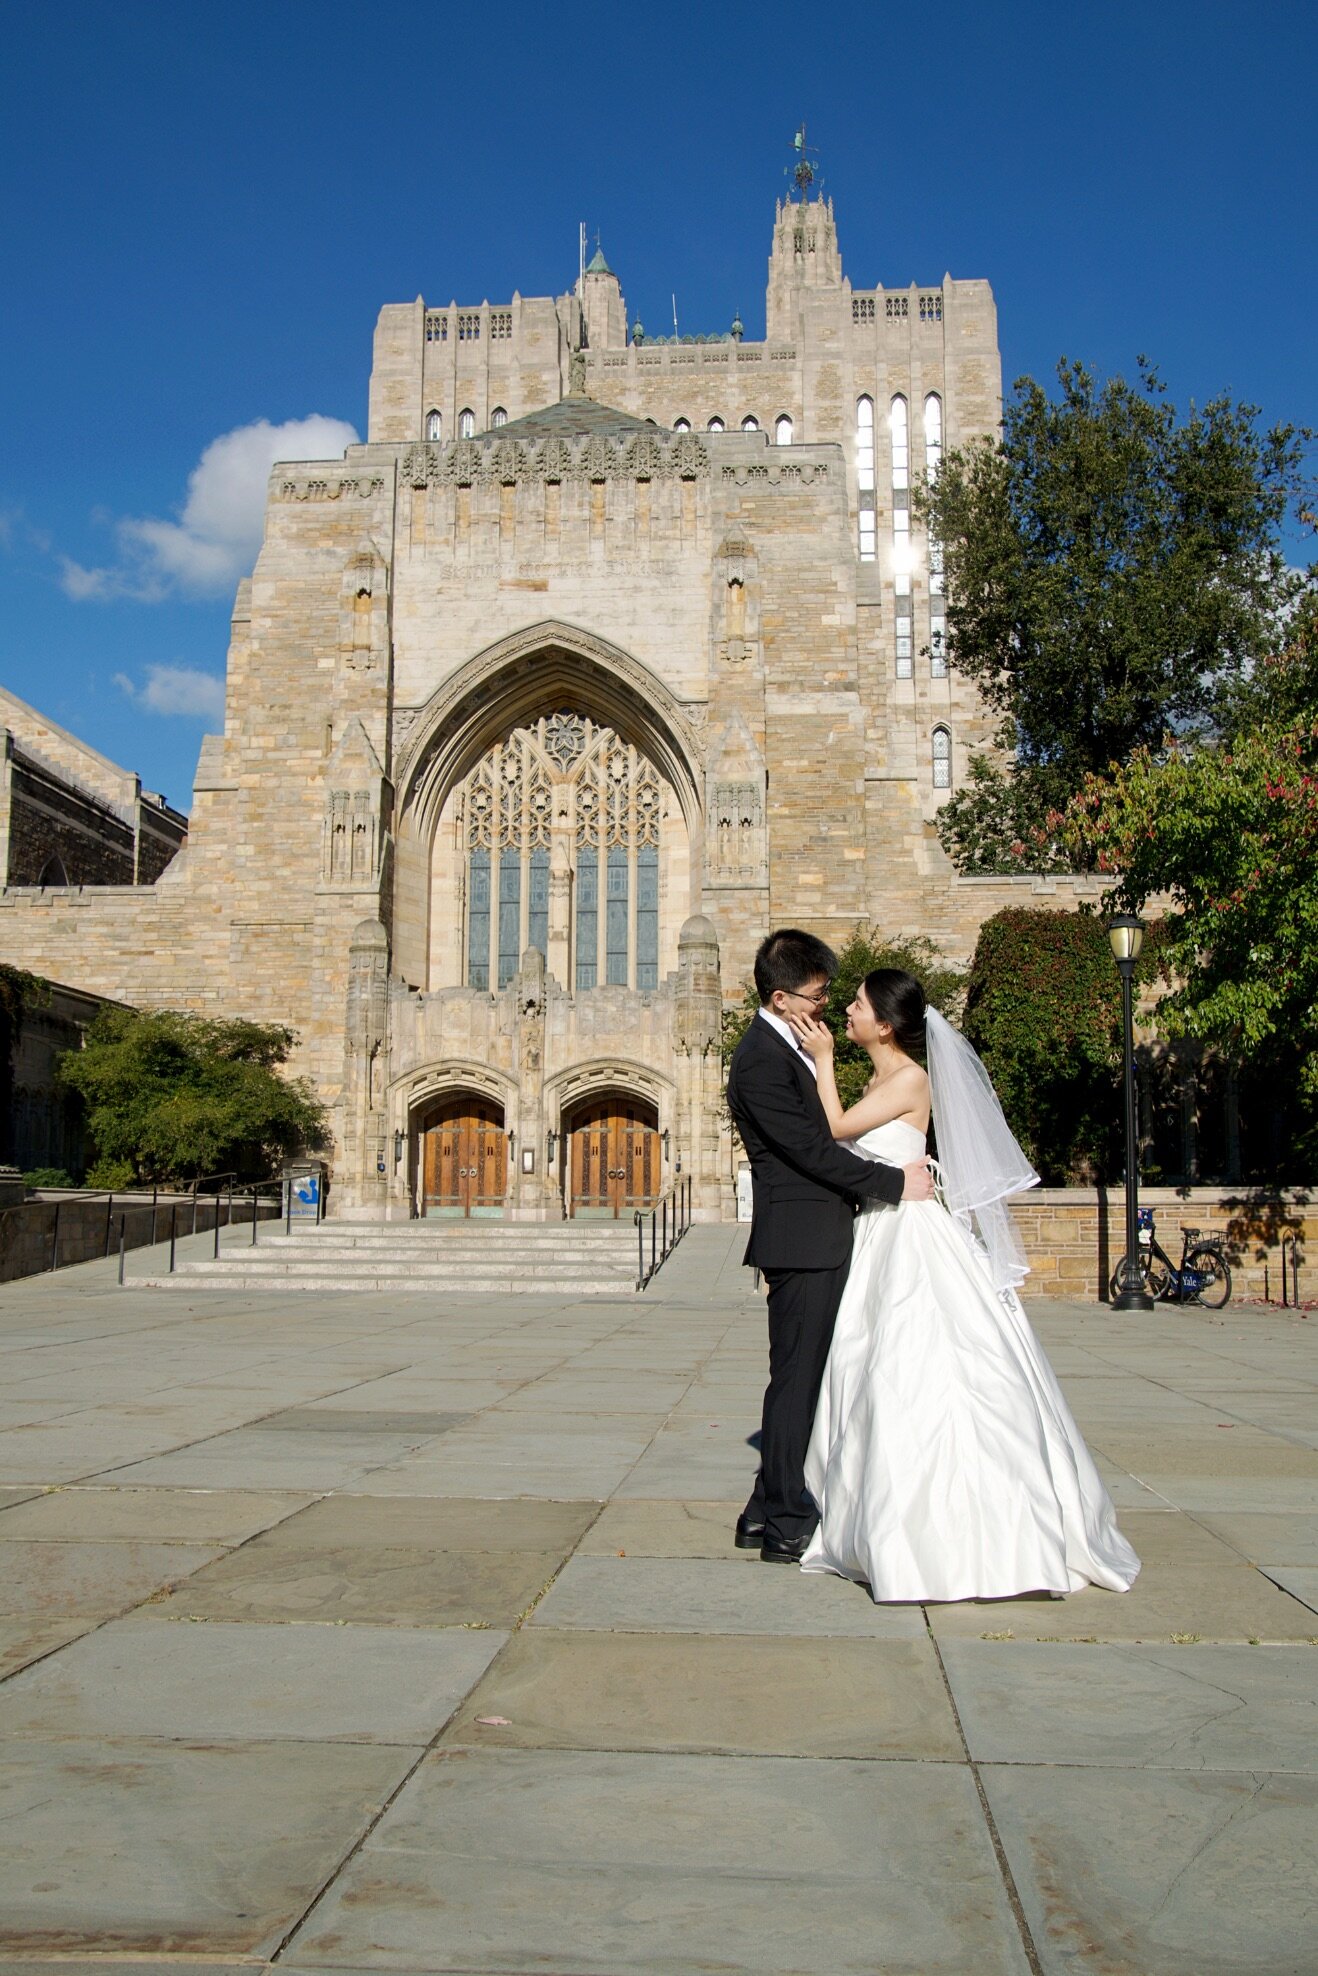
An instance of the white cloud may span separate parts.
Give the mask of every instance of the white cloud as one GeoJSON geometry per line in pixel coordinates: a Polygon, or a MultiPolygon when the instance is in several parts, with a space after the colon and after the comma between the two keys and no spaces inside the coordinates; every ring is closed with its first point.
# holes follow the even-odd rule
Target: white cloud
{"type": "Polygon", "coordinates": [[[224,680],[196,668],[152,664],[147,667],[146,684],[139,687],[124,673],[114,674],[114,682],[139,708],[159,715],[192,717],[221,723],[224,717],[224,680]]]}
{"type": "Polygon", "coordinates": [[[103,601],[123,596],[152,603],[174,592],[197,596],[223,595],[250,570],[260,546],[268,475],[277,460],[338,459],[358,435],[349,423],[319,414],[277,425],[263,419],[220,436],[209,444],[189,477],[187,498],[178,521],[150,517],[121,519],[116,525],[119,558],[109,566],[88,568],[62,556],[62,584],[66,594],[78,601],[103,601]]]}

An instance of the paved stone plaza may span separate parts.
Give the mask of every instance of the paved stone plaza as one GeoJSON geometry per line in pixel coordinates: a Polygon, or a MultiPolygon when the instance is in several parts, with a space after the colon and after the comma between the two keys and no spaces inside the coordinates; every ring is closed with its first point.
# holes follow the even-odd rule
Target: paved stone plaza
{"type": "Polygon", "coordinates": [[[1131,1595],[878,1610],[857,1587],[763,1567],[729,1541],[749,1479],[765,1352],[762,1304],[737,1264],[739,1230],[697,1227],[644,1298],[326,1296],[120,1291],[103,1264],[0,1289],[0,1740],[0,1968],[462,1972],[859,1971],[934,1976],[1035,1971],[1171,1976],[1318,1972],[1312,1869],[1318,1806],[1318,1346],[1311,1321],[1261,1308],[1122,1316],[1096,1306],[1041,1302],[1031,1309],[1146,1567],[1131,1595]]]}

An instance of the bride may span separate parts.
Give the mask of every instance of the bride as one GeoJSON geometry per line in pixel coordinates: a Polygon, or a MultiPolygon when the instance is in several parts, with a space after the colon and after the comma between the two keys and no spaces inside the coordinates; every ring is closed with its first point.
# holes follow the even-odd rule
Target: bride
{"type": "Polygon", "coordinates": [[[947,1601],[1078,1590],[1089,1583],[1124,1592],[1139,1572],[1139,1560],[1116,1526],[1113,1507],[1015,1291],[1028,1269],[1004,1199],[1038,1181],[1009,1130],[984,1068],[970,1046],[926,1002],[919,982],[901,970],[870,972],[847,1011],[847,1035],[869,1053],[875,1071],[859,1101],[844,1111],[833,1071],[833,1036],[823,1023],[803,1017],[792,1024],[818,1071],[818,1090],[834,1137],[863,1158],[901,1165],[923,1153],[932,1107],[942,1169],[943,1201],[867,1207],[857,1219],[852,1260],[820,1393],[804,1474],[821,1519],[801,1568],[864,1581],[876,1601],[947,1601]],[[915,1058],[927,1034],[928,1075],[915,1058]]]}

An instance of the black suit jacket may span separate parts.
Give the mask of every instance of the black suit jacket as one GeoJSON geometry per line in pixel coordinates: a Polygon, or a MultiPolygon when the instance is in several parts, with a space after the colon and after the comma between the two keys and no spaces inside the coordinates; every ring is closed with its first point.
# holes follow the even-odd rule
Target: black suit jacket
{"type": "Polygon", "coordinates": [[[811,1070],[804,1057],[757,1014],[733,1055],[727,1088],[729,1107],[750,1160],[753,1186],[753,1219],[744,1261],[766,1271],[839,1267],[849,1256],[854,1215],[858,1199],[876,1199],[895,1204],[901,1197],[905,1180],[900,1169],[861,1160],[833,1140],[811,1070]]]}

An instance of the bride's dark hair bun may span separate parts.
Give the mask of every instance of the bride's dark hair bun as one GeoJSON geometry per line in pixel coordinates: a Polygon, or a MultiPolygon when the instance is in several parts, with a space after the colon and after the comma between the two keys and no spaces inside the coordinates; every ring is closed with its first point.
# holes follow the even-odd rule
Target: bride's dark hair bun
{"type": "Polygon", "coordinates": [[[876,1018],[892,1025],[894,1043],[910,1054],[923,1053],[925,1038],[926,999],[922,986],[916,978],[903,970],[881,967],[867,974],[862,985],[867,1000],[876,1018]]]}

